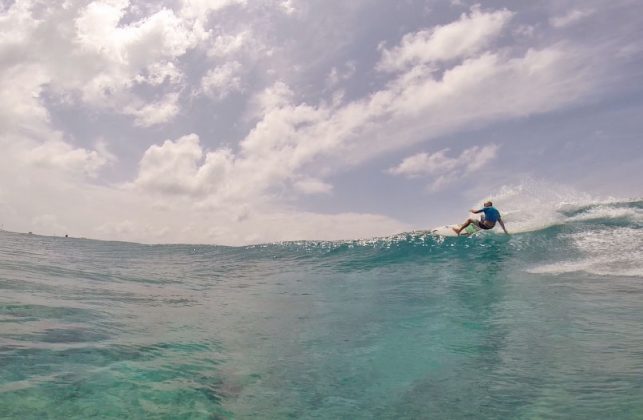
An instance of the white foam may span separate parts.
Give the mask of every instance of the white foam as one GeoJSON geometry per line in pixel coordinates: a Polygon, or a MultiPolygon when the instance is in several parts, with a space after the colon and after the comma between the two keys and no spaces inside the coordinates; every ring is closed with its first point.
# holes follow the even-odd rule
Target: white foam
{"type": "Polygon", "coordinates": [[[626,228],[593,230],[582,234],[567,235],[581,255],[578,259],[571,261],[565,261],[533,267],[527,272],[535,273],[558,274],[581,271],[599,275],[632,276],[643,277],[643,233],[640,229],[626,228]]]}
{"type": "Polygon", "coordinates": [[[481,207],[483,202],[487,200],[492,200],[501,213],[509,231],[513,233],[530,232],[569,222],[589,220],[603,218],[627,218],[637,222],[643,220],[643,211],[633,208],[618,207],[617,205],[629,202],[627,200],[610,197],[596,197],[565,185],[535,180],[528,178],[515,185],[502,186],[496,194],[484,197],[475,205],[481,207]],[[577,211],[582,212],[571,217],[567,215],[577,211]]]}
{"type": "Polygon", "coordinates": [[[488,199],[492,200],[494,204],[501,212],[510,232],[516,233],[540,230],[552,226],[564,223],[567,218],[563,212],[592,204],[597,202],[596,198],[567,186],[529,179],[524,179],[519,184],[502,186],[496,194],[485,197],[481,200],[479,205],[488,199]]]}
{"type": "MultiPolygon", "coordinates": [[[[564,185],[536,180],[527,178],[515,185],[504,186],[495,194],[484,197],[475,205],[480,205],[487,200],[492,200],[501,213],[510,233],[517,233],[535,231],[558,225],[603,219],[622,219],[635,223],[643,223],[643,210],[624,204],[640,200],[628,200],[612,198],[599,198],[564,185]]],[[[643,231],[639,229],[620,227],[599,229],[592,227],[585,232],[564,236],[560,239],[568,239],[579,255],[576,259],[532,267],[528,272],[554,274],[581,271],[600,275],[643,276],[643,231]]]]}
{"type": "Polygon", "coordinates": [[[639,222],[643,221],[643,210],[635,208],[631,208],[617,207],[613,205],[600,205],[588,209],[574,216],[568,218],[568,221],[586,221],[598,219],[626,219],[635,222],[639,222]]]}

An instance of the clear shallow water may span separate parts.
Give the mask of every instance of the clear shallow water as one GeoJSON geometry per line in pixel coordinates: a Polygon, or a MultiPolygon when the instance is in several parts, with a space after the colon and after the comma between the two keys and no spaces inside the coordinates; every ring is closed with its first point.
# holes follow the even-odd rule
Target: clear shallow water
{"type": "Polygon", "coordinates": [[[46,237],[0,232],[0,417],[5,418],[465,418],[643,418],[643,202],[634,202],[566,209],[556,223],[544,229],[512,235],[438,239],[417,232],[369,241],[289,243],[237,248],[191,245],[155,246],[46,237]]]}

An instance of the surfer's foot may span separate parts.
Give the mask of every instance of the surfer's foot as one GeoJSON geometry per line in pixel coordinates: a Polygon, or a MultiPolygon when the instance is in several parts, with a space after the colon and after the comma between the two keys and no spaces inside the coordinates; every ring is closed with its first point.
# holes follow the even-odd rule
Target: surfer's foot
{"type": "Polygon", "coordinates": [[[460,233],[460,230],[457,228],[452,228],[452,229],[459,237],[460,233]]]}

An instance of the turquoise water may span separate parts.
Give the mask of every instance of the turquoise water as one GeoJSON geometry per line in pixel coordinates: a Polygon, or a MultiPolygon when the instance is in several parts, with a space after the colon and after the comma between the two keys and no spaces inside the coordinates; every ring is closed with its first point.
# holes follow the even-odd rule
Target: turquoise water
{"type": "Polygon", "coordinates": [[[643,201],[581,207],[559,212],[560,218],[541,229],[507,236],[487,234],[471,238],[435,238],[419,232],[365,241],[284,243],[236,248],[194,245],[142,245],[0,232],[0,418],[318,418],[322,419],[401,418],[461,419],[643,418],[643,201]]]}

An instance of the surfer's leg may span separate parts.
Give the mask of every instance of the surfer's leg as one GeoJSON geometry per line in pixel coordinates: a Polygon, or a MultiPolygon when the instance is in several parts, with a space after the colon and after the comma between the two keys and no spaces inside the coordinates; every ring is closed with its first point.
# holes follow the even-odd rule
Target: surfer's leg
{"type": "Polygon", "coordinates": [[[459,230],[458,228],[453,228],[454,232],[459,235],[460,235],[460,232],[474,222],[474,220],[472,219],[468,219],[460,226],[459,230]]]}

